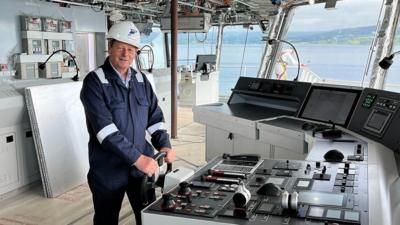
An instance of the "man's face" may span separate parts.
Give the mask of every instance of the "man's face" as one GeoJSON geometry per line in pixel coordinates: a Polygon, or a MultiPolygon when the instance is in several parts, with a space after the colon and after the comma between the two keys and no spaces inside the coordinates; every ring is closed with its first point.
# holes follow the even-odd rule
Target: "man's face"
{"type": "Polygon", "coordinates": [[[125,72],[130,66],[137,53],[137,48],[131,45],[121,42],[115,40],[112,45],[113,46],[109,46],[108,52],[109,54],[109,58],[113,66],[120,72],[125,72]]]}

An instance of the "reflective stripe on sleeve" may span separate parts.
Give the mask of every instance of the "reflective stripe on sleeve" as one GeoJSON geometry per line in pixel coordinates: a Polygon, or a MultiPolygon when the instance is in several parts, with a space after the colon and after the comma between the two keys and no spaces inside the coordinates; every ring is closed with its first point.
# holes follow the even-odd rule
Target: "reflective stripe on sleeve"
{"type": "Polygon", "coordinates": [[[108,84],[109,83],[107,79],[106,80],[105,75],[103,69],[100,67],[98,68],[94,71],[98,77],[100,81],[104,84],[108,84]]]}
{"type": "Polygon", "coordinates": [[[118,131],[118,129],[114,123],[112,123],[108,125],[103,128],[98,132],[96,136],[98,140],[100,143],[101,144],[104,140],[108,136],[113,133],[118,131]]]}
{"type": "Polygon", "coordinates": [[[159,123],[154,124],[151,126],[147,128],[147,130],[150,134],[151,135],[158,130],[165,130],[165,127],[164,122],[157,122],[159,123]]]}

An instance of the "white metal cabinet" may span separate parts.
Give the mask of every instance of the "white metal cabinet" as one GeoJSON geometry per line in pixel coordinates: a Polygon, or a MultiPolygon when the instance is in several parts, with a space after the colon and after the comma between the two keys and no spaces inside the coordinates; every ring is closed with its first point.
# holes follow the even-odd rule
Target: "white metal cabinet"
{"type": "Polygon", "coordinates": [[[230,132],[217,128],[207,125],[206,128],[206,161],[208,161],[212,159],[217,156],[221,156],[223,153],[232,154],[233,152],[233,140],[229,138],[230,134],[230,132]]]}
{"type": "Polygon", "coordinates": [[[308,145],[305,139],[305,135],[304,131],[282,127],[279,126],[273,123],[269,124],[267,123],[271,121],[264,122],[258,122],[257,127],[259,131],[259,140],[264,143],[270,145],[271,151],[270,158],[279,159],[291,159],[304,160],[308,152],[308,145]]]}
{"type": "Polygon", "coordinates": [[[251,139],[241,135],[223,129],[217,128],[207,125],[206,128],[206,160],[208,161],[217,156],[221,156],[223,153],[232,154],[259,154],[263,158],[269,158],[270,152],[269,145],[259,141],[260,140],[251,139]]]}

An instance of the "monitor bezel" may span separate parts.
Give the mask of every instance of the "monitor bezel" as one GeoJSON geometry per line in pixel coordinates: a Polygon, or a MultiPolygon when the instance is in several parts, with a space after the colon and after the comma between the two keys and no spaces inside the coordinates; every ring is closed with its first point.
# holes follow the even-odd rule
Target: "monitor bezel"
{"type": "Polygon", "coordinates": [[[361,95],[362,91],[362,89],[348,88],[344,87],[328,86],[311,86],[311,87],[304,101],[298,114],[298,117],[303,119],[315,121],[324,123],[328,124],[330,123],[329,121],[321,120],[313,118],[303,116],[304,111],[311,97],[314,90],[319,90],[336,91],[352,93],[355,93],[356,95],[350,110],[344,123],[336,123],[334,124],[342,127],[347,128],[348,125],[352,117],[361,95]]]}
{"type": "Polygon", "coordinates": [[[210,63],[215,65],[216,63],[216,54],[198,54],[196,57],[195,71],[198,72],[202,70],[202,67],[204,63],[210,63]]]}

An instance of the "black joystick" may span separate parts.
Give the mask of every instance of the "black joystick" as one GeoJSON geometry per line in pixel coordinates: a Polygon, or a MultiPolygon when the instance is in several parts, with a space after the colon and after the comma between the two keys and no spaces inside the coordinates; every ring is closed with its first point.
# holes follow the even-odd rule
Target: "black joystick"
{"type": "Polygon", "coordinates": [[[266,183],[257,190],[257,194],[267,196],[280,196],[282,191],[280,187],[273,183],[266,183]]]}
{"type": "Polygon", "coordinates": [[[165,211],[170,212],[175,210],[176,206],[176,204],[174,200],[173,201],[173,196],[170,194],[163,194],[162,198],[163,200],[161,206],[162,211],[165,211]]]}
{"type": "Polygon", "coordinates": [[[264,183],[266,179],[263,177],[256,177],[255,181],[258,183],[264,183]]]}
{"type": "Polygon", "coordinates": [[[180,195],[187,196],[191,196],[192,192],[189,186],[189,183],[187,182],[182,182],[179,184],[180,188],[178,191],[179,196],[180,195]]]}

